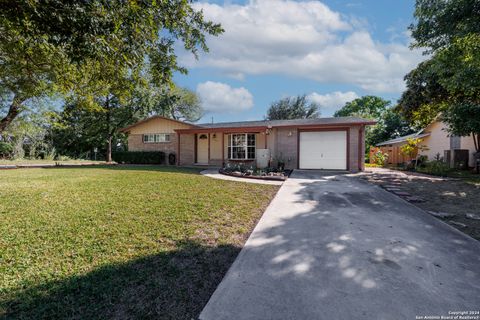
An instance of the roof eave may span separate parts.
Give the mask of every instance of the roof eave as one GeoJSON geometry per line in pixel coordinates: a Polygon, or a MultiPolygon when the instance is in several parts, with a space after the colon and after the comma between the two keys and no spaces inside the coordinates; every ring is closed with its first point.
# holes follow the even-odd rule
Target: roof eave
{"type": "Polygon", "coordinates": [[[265,130],[269,128],[314,128],[337,127],[345,127],[361,125],[373,125],[377,123],[376,121],[361,121],[357,122],[342,122],[334,123],[312,124],[292,124],[274,125],[266,124],[262,126],[245,126],[223,127],[200,127],[185,129],[175,129],[175,132],[180,133],[197,133],[220,132],[245,132],[252,131],[265,130]]]}
{"type": "Polygon", "coordinates": [[[162,119],[171,121],[194,127],[194,128],[199,127],[199,126],[186,122],[174,119],[173,119],[158,115],[155,115],[139,121],[131,125],[124,128],[119,129],[119,132],[126,133],[127,133],[133,128],[141,124],[145,123],[154,119],[162,119]]]}
{"type": "Polygon", "coordinates": [[[240,127],[220,127],[212,128],[204,127],[200,127],[185,129],[174,129],[175,132],[180,133],[199,133],[220,132],[250,132],[266,130],[269,126],[260,126],[244,127],[238,126],[240,127]]]}
{"type": "Polygon", "coordinates": [[[425,137],[430,136],[430,133],[423,133],[413,136],[409,135],[404,137],[404,139],[401,137],[376,144],[375,146],[379,146],[378,147],[387,145],[392,144],[396,144],[401,143],[407,141],[407,139],[412,138],[421,138],[425,137]]]}

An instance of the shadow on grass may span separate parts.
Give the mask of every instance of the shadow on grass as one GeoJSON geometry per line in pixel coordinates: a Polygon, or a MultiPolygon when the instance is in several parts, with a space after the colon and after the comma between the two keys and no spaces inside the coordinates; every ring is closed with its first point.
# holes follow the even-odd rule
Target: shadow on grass
{"type": "Polygon", "coordinates": [[[192,319],[197,317],[241,249],[230,245],[206,247],[193,242],[178,244],[177,250],[141,258],[127,263],[108,265],[81,276],[76,276],[60,281],[49,282],[35,287],[30,287],[10,294],[6,301],[0,301],[0,319],[192,319]]]}

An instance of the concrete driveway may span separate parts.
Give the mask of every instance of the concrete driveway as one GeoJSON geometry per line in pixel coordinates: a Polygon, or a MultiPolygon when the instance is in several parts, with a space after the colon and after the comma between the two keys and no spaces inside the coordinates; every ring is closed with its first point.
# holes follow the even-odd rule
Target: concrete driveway
{"type": "Polygon", "coordinates": [[[468,237],[382,189],[349,175],[311,171],[295,171],[284,184],[256,227],[240,254],[200,315],[201,320],[237,319],[380,319],[384,320],[413,319],[417,316],[444,316],[453,311],[480,310],[480,242],[468,237]]]}

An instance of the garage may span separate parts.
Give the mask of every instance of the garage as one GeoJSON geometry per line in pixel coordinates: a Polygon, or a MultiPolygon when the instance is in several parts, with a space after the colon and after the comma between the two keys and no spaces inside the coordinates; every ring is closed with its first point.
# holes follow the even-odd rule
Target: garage
{"type": "Polygon", "coordinates": [[[299,141],[299,169],[315,169],[338,170],[347,170],[347,130],[342,130],[340,131],[310,131],[300,132],[299,141]]]}

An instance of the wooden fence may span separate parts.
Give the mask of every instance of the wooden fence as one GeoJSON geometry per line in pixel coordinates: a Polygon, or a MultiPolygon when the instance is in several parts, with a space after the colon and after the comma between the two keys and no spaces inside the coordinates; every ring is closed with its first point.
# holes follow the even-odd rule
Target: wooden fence
{"type": "Polygon", "coordinates": [[[374,158],[375,153],[379,150],[383,153],[389,154],[388,155],[387,164],[390,165],[397,165],[410,162],[410,161],[414,159],[415,158],[408,157],[403,155],[400,149],[401,145],[389,145],[391,146],[372,147],[370,150],[370,163],[375,163],[374,158]]]}

